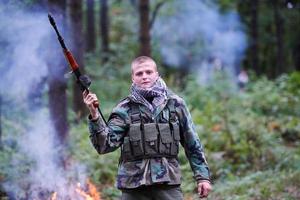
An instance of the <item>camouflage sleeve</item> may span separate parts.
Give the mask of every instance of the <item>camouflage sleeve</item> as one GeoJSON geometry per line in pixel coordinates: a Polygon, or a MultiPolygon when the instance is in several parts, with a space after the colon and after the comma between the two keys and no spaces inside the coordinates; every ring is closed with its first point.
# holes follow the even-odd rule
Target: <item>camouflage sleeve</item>
{"type": "Polygon", "coordinates": [[[103,154],[111,152],[115,150],[119,147],[120,147],[123,142],[123,139],[128,129],[128,115],[126,109],[118,105],[113,111],[110,116],[107,125],[106,125],[104,121],[101,117],[96,121],[92,121],[89,116],[88,123],[90,135],[90,139],[93,145],[99,154],[103,154]]]}
{"type": "Polygon", "coordinates": [[[181,131],[181,143],[184,148],[185,152],[186,155],[189,161],[191,167],[194,173],[194,177],[197,182],[201,181],[202,180],[209,180],[210,182],[210,173],[208,165],[205,157],[203,148],[197,133],[196,133],[195,129],[190,112],[189,112],[185,103],[184,100],[181,99],[176,109],[177,111],[180,123],[181,131]]]}

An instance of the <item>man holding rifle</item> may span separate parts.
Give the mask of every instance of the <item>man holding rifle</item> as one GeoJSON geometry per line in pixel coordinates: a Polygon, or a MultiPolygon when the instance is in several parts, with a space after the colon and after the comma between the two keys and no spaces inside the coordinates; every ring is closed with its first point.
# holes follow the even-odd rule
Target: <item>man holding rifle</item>
{"type": "Polygon", "coordinates": [[[131,65],[132,75],[132,84],[129,96],[119,102],[112,112],[106,124],[95,104],[98,100],[96,95],[88,91],[83,92],[84,101],[90,112],[88,124],[89,123],[90,138],[93,145],[99,154],[103,154],[111,152],[121,147],[121,154],[117,177],[116,185],[122,192],[122,199],[129,200],[175,200],[183,199],[183,195],[180,188],[181,180],[181,173],[178,159],[179,143],[183,146],[197,182],[199,198],[206,198],[211,189],[210,174],[204,154],[203,149],[197,134],[195,131],[191,116],[183,99],[178,96],[168,89],[165,83],[158,73],[156,63],[150,57],[142,56],[133,60],[131,65]]]}

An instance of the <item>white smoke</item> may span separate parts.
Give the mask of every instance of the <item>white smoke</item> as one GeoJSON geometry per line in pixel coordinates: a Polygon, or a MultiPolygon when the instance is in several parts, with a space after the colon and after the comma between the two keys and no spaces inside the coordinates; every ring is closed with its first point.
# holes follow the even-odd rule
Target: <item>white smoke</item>
{"type": "MultiPolygon", "coordinates": [[[[61,160],[64,149],[58,145],[57,138],[55,138],[55,132],[52,126],[47,108],[40,108],[40,107],[30,112],[26,113],[28,123],[23,135],[19,135],[16,139],[19,152],[18,155],[26,155],[22,158],[15,156],[11,159],[11,167],[17,169],[21,168],[25,158],[31,167],[28,171],[24,165],[24,171],[16,171],[13,173],[22,175],[23,179],[14,176],[5,183],[4,187],[10,195],[18,199],[46,199],[54,191],[58,192],[59,199],[67,199],[67,195],[70,198],[75,191],[76,181],[83,182],[85,178],[84,167],[72,164],[64,168],[61,160]]],[[[42,55],[47,54],[47,50],[51,49],[46,41],[49,41],[49,37],[56,37],[49,23],[47,16],[47,12],[33,13],[22,11],[18,8],[14,9],[5,7],[5,5],[0,2],[0,16],[1,20],[0,25],[0,44],[1,48],[0,63],[0,90],[3,96],[11,98],[17,103],[30,104],[28,97],[35,86],[47,77],[48,71],[47,63],[42,55]]],[[[35,104],[31,102],[31,106],[35,104]]]]}
{"type": "Polygon", "coordinates": [[[1,57],[0,64],[0,68],[2,72],[1,77],[2,82],[1,86],[2,90],[18,99],[25,99],[31,89],[32,84],[41,81],[39,80],[47,75],[47,66],[44,60],[41,58],[42,42],[49,34],[50,28],[46,22],[48,16],[39,14],[25,14],[20,11],[16,11],[13,13],[1,12],[1,21],[0,25],[1,31],[1,40],[5,42],[5,48],[6,52],[1,57]]]}
{"type": "Polygon", "coordinates": [[[246,37],[238,15],[234,10],[226,13],[221,13],[219,7],[211,1],[191,0],[187,1],[179,0],[171,4],[166,3],[162,8],[165,9],[160,13],[168,13],[163,16],[160,16],[154,24],[153,37],[160,47],[161,53],[165,63],[171,66],[195,70],[199,72],[201,82],[203,83],[207,81],[214,69],[222,68],[232,74],[234,74],[240,63],[246,47],[246,37]]]}

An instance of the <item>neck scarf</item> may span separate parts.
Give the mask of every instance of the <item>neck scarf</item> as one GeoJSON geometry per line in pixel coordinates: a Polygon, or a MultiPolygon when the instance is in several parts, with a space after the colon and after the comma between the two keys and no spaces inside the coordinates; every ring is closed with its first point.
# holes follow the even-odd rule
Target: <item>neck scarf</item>
{"type": "Polygon", "coordinates": [[[142,88],[133,83],[131,86],[131,93],[130,95],[133,101],[140,103],[144,105],[152,112],[167,99],[167,87],[165,83],[162,78],[159,77],[156,81],[152,87],[145,89],[142,88]],[[146,99],[149,98],[153,98],[152,104],[148,101],[146,99]]]}

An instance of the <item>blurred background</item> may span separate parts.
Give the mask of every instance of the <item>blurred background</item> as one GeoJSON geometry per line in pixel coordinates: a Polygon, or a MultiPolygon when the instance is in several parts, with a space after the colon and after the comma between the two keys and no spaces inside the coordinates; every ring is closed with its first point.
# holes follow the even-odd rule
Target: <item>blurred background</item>
{"type": "MultiPolygon", "coordinates": [[[[101,109],[106,119],[115,105],[128,95],[131,82],[130,62],[137,56],[144,55],[153,57],[162,76],[170,88],[185,99],[191,112],[197,132],[205,148],[205,152],[212,174],[213,190],[208,199],[300,199],[300,25],[300,0],[295,0],[151,0],[1,0],[0,5],[0,180],[0,199],[119,199],[120,193],[114,186],[120,151],[99,156],[90,143],[87,122],[87,112],[78,86],[65,59],[55,33],[48,20],[48,12],[53,16],[68,48],[73,54],[82,72],[90,76],[92,80],[91,90],[98,95],[101,109]]],[[[182,187],[186,199],[197,199],[192,171],[182,149],[179,156],[183,177],[182,187]]]]}

